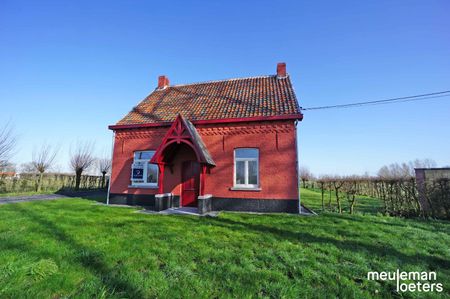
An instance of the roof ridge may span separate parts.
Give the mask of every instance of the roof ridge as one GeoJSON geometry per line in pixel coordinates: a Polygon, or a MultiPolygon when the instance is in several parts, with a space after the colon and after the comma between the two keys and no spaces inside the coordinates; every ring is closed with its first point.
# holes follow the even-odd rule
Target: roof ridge
{"type": "MultiPolygon", "coordinates": [[[[206,84],[223,82],[232,81],[242,80],[251,79],[255,79],[266,78],[277,77],[277,75],[259,75],[261,76],[241,77],[237,78],[233,78],[214,80],[205,81],[190,83],[181,84],[171,85],[167,86],[170,87],[179,87],[184,86],[197,85],[206,84]]],[[[287,76],[279,79],[285,79],[289,77],[288,73],[287,76]]],[[[160,90],[164,90],[162,89],[157,89],[154,91],[160,90]]]]}

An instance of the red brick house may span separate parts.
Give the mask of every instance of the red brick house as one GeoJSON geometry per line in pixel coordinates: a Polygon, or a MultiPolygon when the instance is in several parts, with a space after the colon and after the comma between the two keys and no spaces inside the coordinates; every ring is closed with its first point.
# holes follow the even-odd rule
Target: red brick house
{"type": "Polygon", "coordinates": [[[116,124],[108,127],[115,132],[109,202],[141,205],[156,210],[182,206],[196,206],[201,213],[216,210],[298,213],[299,207],[296,124],[303,119],[285,64],[279,62],[276,75],[233,79],[178,85],[170,85],[167,77],[160,75],[157,88],[116,124]]]}

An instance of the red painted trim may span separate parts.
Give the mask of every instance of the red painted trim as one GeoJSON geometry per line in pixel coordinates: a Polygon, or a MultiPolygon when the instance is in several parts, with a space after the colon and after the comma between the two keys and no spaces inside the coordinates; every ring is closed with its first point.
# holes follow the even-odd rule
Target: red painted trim
{"type": "Polygon", "coordinates": [[[141,128],[152,127],[162,127],[171,126],[173,122],[161,122],[157,123],[150,123],[136,124],[116,125],[110,125],[109,124],[108,129],[112,130],[127,129],[141,128]]]}
{"type": "Polygon", "coordinates": [[[177,140],[173,140],[165,143],[163,141],[162,145],[163,145],[161,149],[157,151],[161,153],[162,154],[158,155],[155,152],[155,156],[154,154],[155,159],[153,159],[152,158],[151,163],[155,163],[159,164],[163,163],[163,155],[164,151],[168,146],[173,144],[174,143],[179,143],[177,144],[183,143],[189,146],[193,149],[198,161],[202,160],[201,159],[197,149],[190,141],[186,140],[182,140],[178,141],[177,140]]]}
{"type": "Polygon", "coordinates": [[[158,189],[159,194],[163,194],[164,193],[163,191],[164,177],[164,173],[165,165],[163,164],[158,164],[159,172],[160,170],[159,177],[159,182],[158,189]]]}
{"type": "Polygon", "coordinates": [[[246,122],[264,121],[281,120],[290,120],[288,119],[296,120],[300,120],[303,118],[303,114],[295,114],[294,115],[290,115],[268,116],[259,117],[237,118],[222,119],[208,120],[202,120],[192,121],[193,124],[214,124],[225,123],[246,122]]]}
{"type": "Polygon", "coordinates": [[[201,165],[200,182],[200,192],[199,190],[200,196],[202,196],[204,195],[205,185],[205,179],[207,168],[207,166],[203,164],[201,165]]]}
{"type": "MultiPolygon", "coordinates": [[[[192,121],[193,125],[212,124],[230,123],[249,122],[262,121],[285,120],[302,120],[304,115],[300,113],[298,114],[289,115],[269,116],[258,117],[238,118],[219,119],[209,120],[202,120],[192,121]]],[[[137,124],[115,125],[111,125],[107,127],[111,130],[131,129],[151,127],[160,127],[171,126],[174,122],[161,122],[157,123],[149,123],[137,124]]]]}

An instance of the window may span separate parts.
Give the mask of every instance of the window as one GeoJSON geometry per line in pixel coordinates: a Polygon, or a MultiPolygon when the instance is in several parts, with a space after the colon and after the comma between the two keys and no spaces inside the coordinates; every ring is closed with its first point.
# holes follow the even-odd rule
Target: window
{"type": "Polygon", "coordinates": [[[259,188],[259,150],[250,148],[242,148],[240,149],[235,149],[234,156],[234,183],[235,187],[246,188],[259,188]]]}
{"type": "Polygon", "coordinates": [[[149,163],[150,159],[154,156],[155,151],[136,151],[134,154],[134,160],[132,166],[131,182],[133,186],[142,186],[157,187],[158,179],[158,166],[154,164],[149,163]]]}

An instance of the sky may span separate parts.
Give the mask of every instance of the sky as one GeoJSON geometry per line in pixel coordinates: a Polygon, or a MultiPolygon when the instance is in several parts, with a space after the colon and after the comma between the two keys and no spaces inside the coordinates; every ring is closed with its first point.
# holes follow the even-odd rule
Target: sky
{"type": "MultiPolygon", "coordinates": [[[[96,156],[109,155],[113,133],[106,128],[120,119],[156,87],[158,75],[168,75],[171,85],[231,78],[275,74],[277,62],[285,62],[301,106],[305,108],[413,95],[450,89],[450,1],[156,1],[18,1],[0,0],[0,126],[11,121],[20,140],[12,162],[19,164],[30,161],[33,149],[45,142],[58,145],[57,168],[67,170],[70,150],[79,141],[95,142],[96,156]]],[[[438,100],[346,109],[304,111],[304,119],[298,126],[299,158],[301,166],[307,166],[314,174],[375,174],[382,165],[422,158],[433,158],[439,166],[450,165],[450,96],[438,100]]]]}

